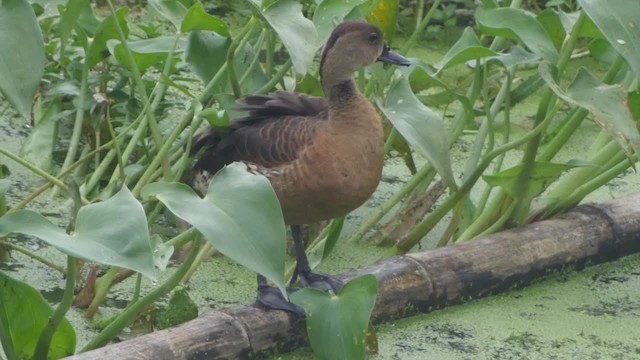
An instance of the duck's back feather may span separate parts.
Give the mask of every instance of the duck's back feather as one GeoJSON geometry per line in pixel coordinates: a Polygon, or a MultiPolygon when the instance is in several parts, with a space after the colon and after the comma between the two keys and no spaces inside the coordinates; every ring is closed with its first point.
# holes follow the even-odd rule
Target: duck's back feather
{"type": "Polygon", "coordinates": [[[229,134],[222,134],[210,128],[197,135],[194,139],[190,154],[202,153],[193,168],[194,173],[205,171],[213,175],[225,165],[238,161],[245,161],[267,169],[285,164],[298,158],[302,151],[312,143],[318,128],[324,125],[328,118],[327,101],[321,98],[286,92],[279,92],[268,96],[250,96],[243,99],[238,110],[249,111],[246,116],[232,120],[229,134]]]}

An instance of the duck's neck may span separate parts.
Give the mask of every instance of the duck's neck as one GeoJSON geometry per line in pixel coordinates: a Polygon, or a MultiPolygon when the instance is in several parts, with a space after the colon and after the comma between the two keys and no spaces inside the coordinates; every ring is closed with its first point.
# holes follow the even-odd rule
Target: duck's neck
{"type": "Polygon", "coordinates": [[[337,109],[347,107],[351,105],[360,97],[360,93],[357,88],[353,80],[349,78],[349,80],[344,81],[325,87],[325,96],[329,104],[329,108],[337,109]]]}

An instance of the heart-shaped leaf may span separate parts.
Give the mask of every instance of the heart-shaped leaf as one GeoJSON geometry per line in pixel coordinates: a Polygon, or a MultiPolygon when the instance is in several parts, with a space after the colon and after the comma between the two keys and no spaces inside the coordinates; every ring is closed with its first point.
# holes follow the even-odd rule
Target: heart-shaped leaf
{"type": "Polygon", "coordinates": [[[252,270],[263,275],[274,283],[284,292],[285,288],[286,230],[278,199],[268,180],[264,176],[249,174],[243,164],[235,163],[220,170],[214,177],[209,186],[207,195],[202,199],[187,185],[179,183],[154,183],[146,186],[143,190],[143,196],[155,196],[177,216],[190,223],[197,229],[223,254],[252,270]]]}
{"type": "Polygon", "coordinates": [[[30,118],[32,102],[44,73],[45,61],[45,52],[42,34],[33,10],[26,0],[2,0],[0,4],[0,50],[0,91],[13,107],[25,118],[30,118]]]}
{"type": "Polygon", "coordinates": [[[76,257],[103,264],[127,268],[141,273],[150,278],[155,279],[154,256],[154,250],[151,245],[144,209],[127,188],[123,187],[116,195],[102,202],[85,206],[81,208],[77,216],[75,234],[69,235],[39,214],[29,210],[21,210],[10,213],[0,218],[0,237],[14,232],[37,237],[67,254],[76,257]]]}
{"type": "Polygon", "coordinates": [[[183,4],[183,3],[177,0],[150,0],[149,3],[153,9],[157,11],[161,16],[172,23],[176,30],[176,31],[180,29],[183,20],[187,13],[187,8],[183,4]]]}
{"type": "Polygon", "coordinates": [[[604,128],[623,148],[629,157],[634,153],[640,154],[640,134],[633,116],[628,106],[628,94],[620,84],[608,85],[603,83],[583,68],[579,70],[573,83],[564,91],[554,80],[554,65],[544,62],[539,65],[539,74],[555,94],[568,103],[584,108],[592,114],[594,121],[604,128]]]}
{"type": "Polygon", "coordinates": [[[107,41],[111,39],[121,39],[117,28],[116,21],[119,23],[124,33],[125,37],[128,36],[128,28],[126,18],[129,9],[124,7],[119,9],[113,14],[102,21],[99,25],[93,40],[90,45],[87,57],[90,67],[93,67],[104,58],[108,56],[109,54],[107,47],[107,41]]]}
{"type": "Polygon", "coordinates": [[[297,291],[291,295],[291,301],[305,309],[307,316],[307,330],[312,348],[317,356],[321,359],[365,359],[365,343],[369,321],[376,299],[378,287],[377,279],[372,275],[365,275],[352,280],[344,286],[338,295],[332,295],[313,288],[305,288],[297,291]]]}
{"type": "Polygon", "coordinates": [[[250,1],[279,36],[283,44],[290,55],[294,67],[297,72],[301,74],[307,73],[312,63],[316,51],[321,44],[318,40],[318,35],[315,27],[312,21],[304,17],[302,10],[302,6],[298,1],[290,0],[278,0],[272,1],[267,4],[260,0],[250,0],[250,1]]]}
{"type": "MultiPolygon", "coordinates": [[[[5,350],[10,347],[18,359],[32,359],[40,335],[53,313],[53,309],[37,290],[27,284],[14,279],[0,270],[0,330],[0,339],[5,350]],[[10,341],[11,345],[6,343],[10,341]]],[[[76,335],[74,329],[67,320],[63,319],[53,335],[47,358],[56,359],[72,355],[75,351],[76,341],[76,335]]]]}
{"type": "Polygon", "coordinates": [[[327,39],[337,24],[341,23],[344,19],[354,8],[367,2],[366,0],[353,0],[349,1],[341,0],[323,0],[317,7],[313,15],[313,23],[315,24],[318,34],[318,43],[324,43],[327,39]]]}
{"type": "Polygon", "coordinates": [[[550,62],[556,62],[559,55],[549,35],[537,19],[527,12],[521,9],[511,8],[497,8],[488,10],[480,6],[476,13],[476,19],[480,27],[483,34],[505,37],[506,38],[519,40],[533,52],[544,59],[550,62]]]}
{"type": "Polygon", "coordinates": [[[226,24],[224,21],[214,16],[207,13],[202,3],[197,2],[189,8],[181,24],[180,30],[184,33],[195,30],[204,30],[216,32],[218,34],[225,37],[229,37],[230,34],[226,24]]]}
{"type": "Polygon", "coordinates": [[[449,50],[442,60],[435,65],[439,72],[451,66],[465,63],[471,60],[497,55],[494,51],[482,46],[479,40],[471,27],[466,27],[462,35],[454,45],[449,50]]]}
{"type": "Polygon", "coordinates": [[[449,147],[445,130],[441,117],[420,102],[412,91],[406,78],[402,77],[391,87],[384,102],[378,101],[378,106],[404,138],[411,144],[414,149],[431,162],[445,182],[453,189],[457,188],[451,167],[449,147]]]}
{"type": "Polygon", "coordinates": [[[634,0],[621,0],[609,1],[606,6],[601,0],[577,0],[583,9],[610,43],[626,61],[631,69],[635,72],[636,76],[640,78],[640,24],[638,20],[640,12],[640,1],[634,0]]]}

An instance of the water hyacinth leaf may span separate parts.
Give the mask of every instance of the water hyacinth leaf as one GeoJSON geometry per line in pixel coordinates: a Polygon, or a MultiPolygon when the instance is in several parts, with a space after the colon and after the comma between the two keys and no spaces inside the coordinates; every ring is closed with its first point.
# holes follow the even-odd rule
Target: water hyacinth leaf
{"type": "MultiPolygon", "coordinates": [[[[175,46],[174,53],[182,53],[186,47],[186,41],[180,40],[176,43],[175,37],[155,37],[157,38],[127,42],[127,47],[129,48],[139,70],[143,71],[149,67],[156,66],[161,69],[166,58],[171,49],[175,46]]],[[[107,42],[108,50],[123,67],[130,68],[129,61],[124,48],[120,40],[112,39],[107,42]]]]}
{"type": "Polygon", "coordinates": [[[365,345],[369,321],[375,302],[378,289],[377,279],[372,275],[365,275],[352,280],[344,286],[338,295],[332,295],[314,288],[305,288],[297,291],[291,295],[291,301],[305,309],[307,317],[307,330],[310,342],[315,354],[321,359],[365,359],[366,354],[365,345]]]}
{"type": "Polygon", "coordinates": [[[537,14],[536,18],[546,31],[556,48],[556,49],[560,49],[561,46],[566,37],[566,33],[562,23],[560,17],[559,13],[549,8],[548,8],[538,14],[537,14]]]}
{"type": "Polygon", "coordinates": [[[394,126],[416,151],[431,162],[439,174],[452,190],[457,188],[451,167],[449,147],[445,130],[440,116],[421,103],[412,91],[406,77],[402,77],[391,87],[384,102],[377,100],[378,106],[394,126]]]}
{"type": "Polygon", "coordinates": [[[318,43],[324,43],[327,39],[337,24],[341,23],[345,18],[354,8],[367,2],[367,0],[324,0],[319,4],[314,12],[312,20],[316,27],[318,35],[318,43]]]}
{"type": "Polygon", "coordinates": [[[44,74],[45,60],[45,52],[42,34],[33,10],[26,0],[2,0],[0,4],[0,49],[4,49],[0,53],[0,91],[19,114],[26,118],[30,118],[33,98],[40,84],[40,80],[44,74]]]}
{"type": "Polygon", "coordinates": [[[482,46],[480,42],[472,28],[468,27],[463,32],[463,33],[456,43],[452,46],[442,60],[435,65],[439,72],[449,67],[460,64],[464,64],[468,61],[497,55],[497,53],[487,48],[482,46]]]}
{"type": "Polygon", "coordinates": [[[608,85],[603,83],[583,68],[579,70],[573,82],[565,91],[554,80],[554,68],[551,64],[544,62],[539,65],[539,73],[552,91],[560,98],[568,103],[589,110],[595,122],[605,129],[622,147],[630,158],[635,153],[640,155],[640,134],[633,116],[628,106],[628,94],[620,84],[608,85]]]}
{"type": "Polygon", "coordinates": [[[78,213],[74,235],[70,235],[37,213],[29,210],[21,210],[10,213],[0,218],[0,237],[13,232],[37,237],[71,256],[102,264],[127,268],[138,272],[152,279],[156,279],[156,272],[154,266],[154,250],[151,245],[144,209],[127,188],[123,187],[116,195],[104,201],[82,207],[78,213]]]}
{"type": "MultiPolygon", "coordinates": [[[[53,309],[38,291],[27,284],[17,280],[0,271],[0,327],[3,331],[1,336],[3,347],[7,347],[6,341],[11,341],[13,353],[20,359],[33,359],[34,352],[41,333],[53,313],[53,309]]],[[[76,336],[74,329],[67,320],[63,319],[53,335],[48,354],[48,359],[57,359],[75,354],[76,336]]]]}
{"type": "Polygon", "coordinates": [[[543,26],[529,13],[521,9],[511,8],[498,8],[489,10],[479,7],[476,13],[476,19],[483,34],[520,40],[526,46],[535,54],[550,62],[555,63],[559,55],[552,41],[543,26]]]}
{"type": "Polygon", "coordinates": [[[207,13],[202,3],[197,1],[193,6],[190,7],[181,23],[180,30],[183,33],[195,30],[203,30],[216,32],[218,34],[225,37],[230,37],[229,31],[225,22],[217,17],[214,16],[207,13]]]}
{"type": "Polygon", "coordinates": [[[66,44],[66,39],[70,36],[73,29],[76,25],[78,19],[82,13],[85,8],[90,5],[90,0],[69,0],[65,6],[64,12],[61,14],[59,26],[60,38],[62,44],[66,44]]]}
{"type": "Polygon", "coordinates": [[[540,194],[554,181],[564,172],[576,167],[593,166],[590,164],[577,161],[564,164],[545,162],[534,162],[531,177],[531,183],[527,190],[527,194],[519,194],[514,191],[517,189],[516,182],[523,168],[522,164],[510,168],[493,175],[483,175],[483,179],[491,186],[500,186],[506,193],[515,198],[522,198],[530,200],[540,194]]]}
{"type": "MultiPolygon", "coordinates": [[[[216,74],[225,63],[228,50],[231,43],[231,39],[220,36],[213,32],[205,31],[190,31],[184,56],[190,68],[203,82],[208,83],[216,74]]],[[[223,91],[225,85],[221,83],[212,93],[218,93],[223,91]]]]}
{"type": "Polygon", "coordinates": [[[126,38],[128,35],[128,26],[126,21],[126,17],[128,14],[128,8],[123,7],[119,9],[113,14],[102,21],[99,26],[89,48],[87,59],[91,68],[92,68],[99,62],[108,56],[109,52],[107,46],[107,41],[111,39],[121,39],[117,28],[116,21],[119,23],[126,38]]]}
{"type": "Polygon", "coordinates": [[[61,99],[57,98],[47,104],[43,110],[40,98],[36,103],[34,107],[34,114],[35,125],[28,135],[26,140],[21,147],[20,154],[23,159],[43,170],[49,171],[52,164],[52,156],[57,136],[58,120],[62,108],[60,100],[61,99]]]}
{"type": "Polygon", "coordinates": [[[578,2],[589,17],[595,24],[611,44],[620,54],[625,60],[636,76],[640,78],[640,24],[639,20],[640,8],[640,1],[634,0],[614,0],[607,2],[607,7],[601,1],[595,0],[578,0],[578,2]]]}
{"type": "Polygon", "coordinates": [[[181,27],[182,22],[187,13],[187,9],[180,1],[176,0],[150,0],[149,3],[159,14],[167,20],[172,23],[177,32],[181,27]]]}
{"type": "Polygon", "coordinates": [[[285,287],[286,230],[279,203],[274,191],[266,177],[248,173],[244,164],[234,163],[220,170],[214,177],[209,186],[207,195],[202,199],[188,185],[177,183],[154,183],[146,186],[143,190],[143,196],[154,196],[177,216],[191,224],[223,254],[244,266],[266,277],[284,291],[285,287]]]}
{"type": "Polygon", "coordinates": [[[313,61],[315,53],[321,44],[318,39],[318,34],[312,21],[304,17],[302,10],[302,6],[298,1],[290,0],[279,0],[271,1],[263,7],[265,2],[258,0],[250,0],[250,1],[274,30],[275,30],[290,56],[295,70],[301,74],[307,73],[313,61]]]}

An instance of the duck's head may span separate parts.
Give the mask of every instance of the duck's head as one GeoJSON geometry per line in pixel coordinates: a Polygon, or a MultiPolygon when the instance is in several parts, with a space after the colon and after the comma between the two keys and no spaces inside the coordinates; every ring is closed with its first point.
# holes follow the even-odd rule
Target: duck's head
{"type": "Polygon", "coordinates": [[[410,65],[409,60],[397,54],[391,52],[383,39],[383,33],[378,27],[363,21],[351,21],[342,23],[336,27],[330,36],[323,51],[320,66],[320,76],[325,87],[332,86],[351,79],[354,72],[377,61],[406,66],[410,65]]]}

